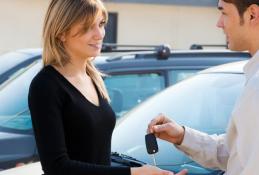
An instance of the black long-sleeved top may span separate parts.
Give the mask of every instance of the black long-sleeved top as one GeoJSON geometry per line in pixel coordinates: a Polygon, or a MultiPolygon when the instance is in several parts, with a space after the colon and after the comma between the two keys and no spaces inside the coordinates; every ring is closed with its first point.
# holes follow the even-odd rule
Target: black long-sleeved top
{"type": "Polygon", "coordinates": [[[89,101],[63,76],[51,66],[46,66],[36,75],[31,84],[29,92],[29,106],[39,155],[43,170],[46,175],[130,175],[130,168],[125,167],[110,167],[111,142],[111,138],[115,123],[115,115],[108,103],[100,94],[97,89],[99,101],[99,107],[89,101]]]}

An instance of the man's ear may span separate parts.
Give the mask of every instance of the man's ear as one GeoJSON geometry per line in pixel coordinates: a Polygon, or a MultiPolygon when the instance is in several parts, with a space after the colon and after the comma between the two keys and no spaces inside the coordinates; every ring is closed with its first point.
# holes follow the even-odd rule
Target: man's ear
{"type": "Polygon", "coordinates": [[[248,10],[250,15],[250,23],[253,25],[259,25],[259,6],[255,4],[251,4],[253,5],[249,6],[248,10]]]}

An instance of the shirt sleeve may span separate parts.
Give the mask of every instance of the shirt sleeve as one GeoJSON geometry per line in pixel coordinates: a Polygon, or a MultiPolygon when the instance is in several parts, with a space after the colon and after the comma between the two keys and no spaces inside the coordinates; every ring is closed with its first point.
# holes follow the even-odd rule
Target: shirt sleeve
{"type": "Polygon", "coordinates": [[[57,85],[55,86],[56,82],[49,77],[45,76],[35,77],[31,84],[28,97],[29,107],[31,114],[33,127],[39,154],[44,173],[50,175],[94,175],[130,175],[130,167],[114,167],[102,165],[91,164],[75,160],[71,160],[68,155],[65,142],[64,129],[62,123],[62,111],[63,103],[62,98],[64,98],[60,92],[57,85]]]}
{"type": "Polygon", "coordinates": [[[220,169],[225,171],[226,169],[228,159],[229,155],[226,144],[226,136],[225,134],[219,135],[209,135],[187,127],[185,127],[185,133],[183,141],[181,145],[176,145],[177,148],[182,151],[191,158],[203,166],[207,167],[208,168],[220,169]]]}

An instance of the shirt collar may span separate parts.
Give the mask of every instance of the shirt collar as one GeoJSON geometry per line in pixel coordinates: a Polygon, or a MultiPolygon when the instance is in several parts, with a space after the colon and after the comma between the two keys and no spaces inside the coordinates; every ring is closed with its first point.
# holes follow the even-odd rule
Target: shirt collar
{"type": "Polygon", "coordinates": [[[244,68],[244,72],[246,77],[247,82],[259,69],[259,49],[255,54],[248,62],[245,66],[244,68]]]}

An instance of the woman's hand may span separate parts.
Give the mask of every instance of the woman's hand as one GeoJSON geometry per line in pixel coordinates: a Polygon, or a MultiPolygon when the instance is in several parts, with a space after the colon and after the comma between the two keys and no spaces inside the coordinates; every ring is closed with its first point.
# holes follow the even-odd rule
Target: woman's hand
{"type": "Polygon", "coordinates": [[[143,165],[145,166],[135,168],[131,168],[131,175],[185,175],[187,174],[187,170],[183,170],[180,172],[176,174],[173,173],[173,172],[165,170],[163,170],[159,168],[153,166],[147,165],[143,165]]]}

